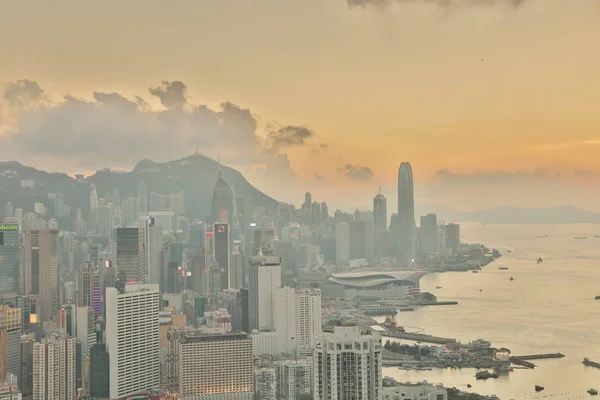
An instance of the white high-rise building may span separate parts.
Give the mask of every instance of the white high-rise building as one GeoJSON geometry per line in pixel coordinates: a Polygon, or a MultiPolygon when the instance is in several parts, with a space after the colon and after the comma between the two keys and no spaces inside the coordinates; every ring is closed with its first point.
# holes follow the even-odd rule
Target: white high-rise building
{"type": "Polygon", "coordinates": [[[161,280],[162,265],[163,261],[162,255],[163,243],[163,236],[162,227],[155,225],[153,219],[147,219],[144,227],[146,246],[145,246],[147,265],[148,283],[153,284],[160,284],[161,280]]]}
{"type": "Polygon", "coordinates": [[[76,338],[70,337],[66,335],[60,336],[56,335],[52,337],[33,344],[33,400],[75,400],[77,395],[76,380],[76,338]]]}
{"type": "Polygon", "coordinates": [[[277,336],[278,352],[290,355],[301,357],[311,356],[313,353],[314,342],[316,337],[321,334],[321,291],[318,289],[308,288],[298,289],[286,286],[275,290],[275,329],[277,336]]]}
{"type": "Polygon", "coordinates": [[[346,222],[339,222],[336,226],[336,265],[347,265],[350,260],[350,225],[346,222]]]}
{"type": "Polygon", "coordinates": [[[254,370],[252,348],[252,339],[245,333],[220,333],[212,334],[199,331],[184,332],[183,332],[178,342],[179,363],[178,367],[179,393],[182,400],[210,399],[219,400],[252,400],[254,396],[254,370]]]}
{"type": "Polygon", "coordinates": [[[139,393],[143,393],[158,388],[160,383],[159,330],[159,287],[155,284],[127,284],[124,291],[120,292],[115,288],[106,288],[106,344],[109,355],[110,371],[110,399],[117,399],[139,393]]]}
{"type": "Polygon", "coordinates": [[[260,331],[270,331],[274,330],[275,310],[274,302],[275,290],[281,286],[281,261],[280,257],[264,256],[253,257],[249,270],[249,320],[250,330],[258,329],[260,331]]]}
{"type": "Polygon", "coordinates": [[[277,375],[275,367],[262,367],[260,368],[254,368],[254,383],[255,393],[254,400],[277,400],[277,375]]]}
{"type": "Polygon", "coordinates": [[[81,358],[88,356],[91,348],[96,342],[96,336],[94,316],[93,310],[89,307],[77,307],[76,317],[77,337],[81,343],[81,358]]]}
{"type": "Polygon", "coordinates": [[[296,400],[299,395],[309,395],[312,390],[312,369],[313,365],[312,358],[306,359],[282,360],[274,362],[274,364],[278,371],[277,390],[279,398],[290,400],[296,400]]]}
{"type": "Polygon", "coordinates": [[[316,340],[313,363],[314,400],[333,400],[344,399],[367,400],[382,400],[382,346],[381,337],[366,329],[355,326],[335,326],[332,332],[325,332],[316,340]]]}

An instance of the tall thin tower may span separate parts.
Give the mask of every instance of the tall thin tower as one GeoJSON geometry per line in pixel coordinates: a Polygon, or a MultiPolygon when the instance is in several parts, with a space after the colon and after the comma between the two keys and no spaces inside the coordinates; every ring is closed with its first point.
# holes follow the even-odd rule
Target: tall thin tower
{"type": "Polygon", "coordinates": [[[409,264],[414,257],[415,237],[416,228],[415,223],[414,196],[413,179],[413,171],[410,162],[402,162],[399,168],[398,179],[398,218],[400,227],[399,231],[399,242],[397,246],[397,259],[400,264],[409,264]]]}

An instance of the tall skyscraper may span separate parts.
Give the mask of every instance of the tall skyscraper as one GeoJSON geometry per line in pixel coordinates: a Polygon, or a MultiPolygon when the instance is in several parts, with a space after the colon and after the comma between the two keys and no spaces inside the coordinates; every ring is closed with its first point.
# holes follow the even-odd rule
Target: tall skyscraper
{"type": "Polygon", "coordinates": [[[109,356],[106,350],[106,344],[102,343],[94,344],[90,351],[90,396],[93,398],[109,398],[110,395],[109,391],[110,387],[109,378],[110,373],[109,366],[109,356]]]}
{"type": "MultiPolygon", "coordinates": [[[[137,211],[138,213],[142,213],[144,214],[148,212],[148,195],[147,188],[144,182],[145,181],[141,181],[138,186],[138,197],[137,206],[138,204],[137,211]]],[[[136,219],[137,221],[137,217],[136,215],[136,219]]]]}
{"type": "Polygon", "coordinates": [[[250,332],[255,329],[269,331],[274,330],[275,298],[275,290],[281,286],[281,262],[279,257],[263,256],[252,257],[249,269],[249,288],[248,292],[249,298],[249,328],[250,332]]]}
{"type": "Polygon", "coordinates": [[[158,388],[160,384],[159,327],[159,285],[145,285],[133,284],[126,286],[121,292],[115,288],[107,288],[106,335],[106,342],[110,363],[110,399],[118,399],[138,393],[142,393],[158,388]]]}
{"type": "Polygon", "coordinates": [[[230,225],[225,222],[217,222],[213,225],[214,241],[213,243],[214,247],[214,259],[216,266],[220,271],[221,277],[221,289],[227,289],[230,287],[231,252],[230,246],[231,242],[230,231],[230,225]]]}
{"type": "Polygon", "coordinates": [[[247,334],[239,333],[206,334],[199,331],[183,332],[177,344],[179,357],[179,392],[183,399],[223,399],[250,400],[254,398],[254,373],[252,345],[252,340],[247,334]]]}
{"type": "Polygon", "coordinates": [[[348,222],[338,222],[336,225],[336,265],[348,265],[350,258],[350,226],[348,222]]]}
{"type": "Polygon", "coordinates": [[[387,231],[388,222],[387,209],[387,200],[385,196],[380,192],[373,198],[374,225],[375,233],[383,232],[387,231]]]}
{"type": "Polygon", "coordinates": [[[90,262],[80,264],[77,280],[77,298],[76,302],[78,307],[90,307],[95,311],[101,311],[101,303],[100,306],[100,310],[94,310],[95,301],[95,296],[97,295],[100,288],[100,275],[98,271],[98,267],[90,262]]]}
{"type": "Polygon", "coordinates": [[[428,214],[425,216],[421,216],[420,221],[419,239],[420,247],[420,252],[426,255],[430,255],[438,251],[438,247],[439,241],[437,217],[435,214],[428,214]]]}
{"type": "Polygon", "coordinates": [[[335,326],[332,332],[324,332],[317,340],[315,345],[313,370],[314,400],[352,399],[359,400],[377,400],[382,398],[382,372],[381,337],[357,326],[335,326]]]}
{"type": "Polygon", "coordinates": [[[415,238],[415,221],[414,198],[413,173],[411,165],[407,162],[403,162],[400,166],[398,176],[398,216],[400,225],[398,243],[394,243],[397,247],[397,254],[398,262],[402,265],[408,265],[414,257],[415,238]]]}
{"type": "Polygon", "coordinates": [[[52,230],[42,229],[40,230],[24,230],[24,256],[23,260],[24,270],[24,295],[39,298],[39,303],[40,307],[37,311],[37,322],[51,321],[53,316],[57,315],[59,309],[60,303],[59,266],[59,230],[52,230]]]}
{"type": "Polygon", "coordinates": [[[76,366],[77,362],[76,351],[76,345],[77,339],[66,335],[55,335],[50,338],[44,339],[33,344],[33,400],[75,400],[77,395],[76,378],[76,366]]]}
{"type": "Polygon", "coordinates": [[[128,281],[144,282],[146,275],[144,247],[144,236],[142,231],[137,228],[116,228],[116,265],[117,273],[120,277],[123,273],[128,281]]]}
{"type": "Polygon", "coordinates": [[[163,250],[163,236],[162,227],[156,225],[153,217],[150,217],[144,221],[144,228],[145,244],[144,248],[148,269],[148,283],[153,284],[160,284],[163,267],[162,248],[163,250]]]}
{"type": "Polygon", "coordinates": [[[275,290],[275,329],[277,336],[278,353],[287,354],[296,357],[306,357],[312,355],[315,338],[321,333],[321,290],[312,288],[298,289],[287,286],[275,290]]]}
{"type": "Polygon", "coordinates": [[[213,222],[221,222],[233,225],[234,217],[234,194],[232,188],[223,180],[220,166],[219,164],[218,178],[213,189],[213,195],[212,218],[213,222]]]}
{"type": "Polygon", "coordinates": [[[17,224],[12,224],[0,223],[0,277],[0,294],[10,293],[21,294],[21,288],[20,265],[21,251],[21,246],[19,228],[17,224]]]}
{"type": "Polygon", "coordinates": [[[5,376],[9,374],[15,375],[18,379],[21,375],[21,331],[22,325],[21,308],[12,307],[8,307],[4,305],[0,305],[0,376],[5,376]]]}

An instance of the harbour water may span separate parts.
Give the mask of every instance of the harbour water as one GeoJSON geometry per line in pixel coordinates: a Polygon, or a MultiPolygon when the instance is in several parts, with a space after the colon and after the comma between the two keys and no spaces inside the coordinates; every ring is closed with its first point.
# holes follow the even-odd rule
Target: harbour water
{"type": "Polygon", "coordinates": [[[600,301],[593,298],[600,293],[600,237],[600,225],[499,225],[461,224],[462,242],[481,243],[500,250],[503,256],[476,274],[468,272],[452,272],[426,275],[421,281],[421,290],[436,294],[439,300],[455,300],[460,303],[454,306],[422,307],[412,312],[399,313],[396,320],[401,325],[433,335],[460,339],[464,343],[480,338],[490,341],[494,347],[507,347],[516,355],[551,353],[564,353],[565,358],[533,361],[537,367],[532,370],[517,369],[498,378],[481,381],[474,380],[475,369],[435,369],[431,371],[404,371],[397,368],[384,368],[384,375],[403,381],[415,382],[424,380],[482,394],[495,394],[503,400],[516,399],[575,399],[588,398],[587,390],[593,388],[600,389],[600,369],[584,366],[581,361],[586,357],[600,362],[600,301]],[[534,390],[535,385],[545,386],[545,390],[536,394],[534,390]],[[542,257],[544,261],[537,264],[537,257],[542,257]],[[506,266],[509,270],[499,270],[499,266],[506,266]]]}

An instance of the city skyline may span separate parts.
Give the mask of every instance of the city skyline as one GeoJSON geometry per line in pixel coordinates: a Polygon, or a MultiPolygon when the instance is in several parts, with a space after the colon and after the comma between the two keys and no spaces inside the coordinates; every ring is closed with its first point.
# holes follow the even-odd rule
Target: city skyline
{"type": "Polygon", "coordinates": [[[89,173],[100,167],[129,168],[142,158],[159,160],[180,158],[196,150],[214,159],[221,151],[224,163],[241,170],[250,181],[273,196],[288,201],[309,189],[334,204],[380,184],[389,200],[394,201],[388,190],[395,180],[394,168],[400,160],[410,160],[415,170],[416,194],[424,200],[472,210],[488,205],[573,204],[597,211],[600,207],[589,199],[598,196],[597,128],[600,124],[592,98],[600,83],[594,71],[600,66],[600,57],[586,46],[598,36],[597,5],[592,0],[527,2],[517,9],[502,6],[462,8],[449,12],[424,4],[394,4],[384,11],[370,8],[348,8],[343,0],[249,6],[230,0],[220,4],[201,4],[185,0],[177,5],[147,4],[148,20],[133,25],[148,34],[147,38],[128,36],[129,18],[141,6],[137,0],[121,6],[95,5],[93,12],[76,3],[69,3],[79,22],[53,12],[42,3],[27,15],[44,34],[35,42],[36,30],[28,31],[15,23],[26,11],[20,2],[10,2],[0,33],[13,39],[0,44],[1,53],[21,55],[7,58],[0,76],[4,89],[1,107],[2,142],[0,160],[19,159],[28,165],[71,173],[89,173]],[[229,146],[219,145],[219,139],[196,136],[186,128],[191,117],[157,112],[185,105],[188,109],[207,104],[192,120],[213,132],[225,132],[229,146]],[[85,136],[98,155],[56,134],[52,127],[64,125],[78,128],[68,134],[85,136]],[[300,15],[315,28],[304,38],[285,30],[275,42],[269,33],[299,22],[300,15]],[[71,53],[81,39],[68,34],[82,24],[91,28],[84,38],[95,45],[71,53]],[[153,30],[165,15],[184,16],[176,29],[153,30]],[[114,34],[129,39],[115,43],[102,34],[102,15],[111,22],[114,34]],[[97,139],[99,130],[116,132],[122,143],[97,139]],[[227,117],[226,132],[210,122],[227,117]],[[37,107],[47,99],[53,100],[52,106],[37,107]],[[55,138],[49,144],[32,138],[55,138]],[[172,138],[178,135],[188,139],[181,143],[172,138]],[[14,83],[27,78],[36,84],[14,83]],[[227,12],[229,8],[245,11],[241,14],[227,12]],[[274,185],[276,179],[285,180],[286,185],[274,185]],[[152,52],[144,45],[151,39],[152,52]],[[558,60],[555,54],[571,54],[558,60]],[[158,62],[155,53],[166,55],[158,62]]]}

